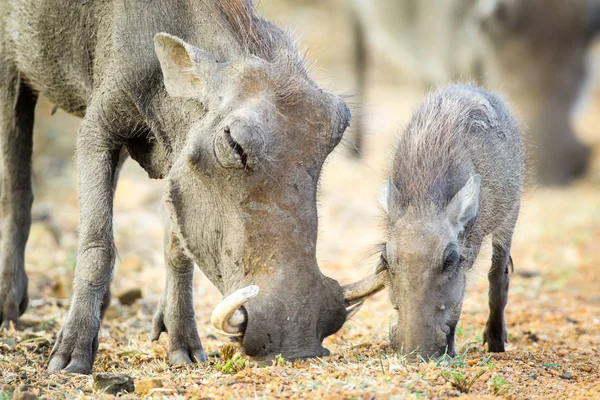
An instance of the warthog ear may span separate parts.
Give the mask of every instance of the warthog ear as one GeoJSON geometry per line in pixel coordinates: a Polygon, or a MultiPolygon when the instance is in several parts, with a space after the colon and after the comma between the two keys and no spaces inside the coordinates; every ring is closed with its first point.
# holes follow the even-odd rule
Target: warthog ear
{"type": "Polygon", "coordinates": [[[378,200],[380,205],[386,214],[390,215],[390,210],[394,211],[392,205],[398,202],[399,191],[393,183],[389,175],[387,181],[382,190],[378,200]]]}
{"type": "Polygon", "coordinates": [[[447,214],[451,221],[462,230],[472,219],[476,217],[478,212],[479,198],[481,179],[481,175],[471,176],[464,186],[451,200],[447,208],[447,214]]]}
{"type": "Polygon", "coordinates": [[[155,50],[162,70],[164,82],[167,92],[171,97],[198,98],[204,101],[203,97],[209,92],[209,83],[217,80],[217,75],[223,66],[208,54],[201,50],[187,43],[179,38],[166,33],[157,33],[154,38],[155,50]]]}

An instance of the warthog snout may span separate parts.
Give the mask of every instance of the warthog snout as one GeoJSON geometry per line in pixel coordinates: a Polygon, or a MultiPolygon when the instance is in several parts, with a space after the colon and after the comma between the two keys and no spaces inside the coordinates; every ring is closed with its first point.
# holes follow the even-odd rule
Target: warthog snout
{"type": "Polygon", "coordinates": [[[261,280],[261,292],[253,299],[247,302],[244,306],[247,317],[241,342],[244,352],[258,361],[269,361],[279,354],[289,360],[330,355],[329,351],[322,346],[322,340],[341,328],[346,319],[342,287],[335,281],[319,273],[314,275],[304,283],[300,283],[299,287],[290,285],[282,275],[270,280],[261,280]]]}
{"type": "MultiPolygon", "coordinates": [[[[429,327],[425,330],[418,330],[410,329],[411,322],[404,322],[393,327],[391,333],[391,338],[392,346],[399,351],[410,360],[421,358],[425,360],[434,359],[446,355],[453,357],[455,356],[454,340],[455,324],[443,324],[429,327]]],[[[412,322],[414,328],[419,322],[412,322]]]]}
{"type": "Polygon", "coordinates": [[[279,354],[289,360],[327,356],[331,353],[322,346],[322,339],[336,332],[361,306],[367,297],[383,289],[386,272],[381,268],[374,276],[370,276],[358,282],[342,287],[338,282],[319,273],[311,275],[314,277],[297,289],[288,283],[289,279],[280,273],[275,277],[258,277],[259,284],[246,286],[227,295],[215,308],[211,317],[213,328],[219,333],[225,336],[238,338],[242,345],[244,352],[258,361],[267,362],[279,354]]]}

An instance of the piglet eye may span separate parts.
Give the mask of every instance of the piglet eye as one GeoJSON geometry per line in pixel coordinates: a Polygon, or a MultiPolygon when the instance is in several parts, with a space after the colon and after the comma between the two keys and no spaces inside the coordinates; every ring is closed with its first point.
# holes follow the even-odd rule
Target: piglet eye
{"type": "Polygon", "coordinates": [[[454,271],[458,267],[460,260],[460,256],[455,246],[449,245],[446,249],[444,253],[443,272],[450,272],[454,271]]]}

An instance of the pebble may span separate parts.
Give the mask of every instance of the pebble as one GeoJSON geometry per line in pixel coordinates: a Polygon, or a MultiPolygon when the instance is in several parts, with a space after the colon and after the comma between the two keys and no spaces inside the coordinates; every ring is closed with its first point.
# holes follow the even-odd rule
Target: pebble
{"type": "Polygon", "coordinates": [[[580,368],[580,369],[585,372],[588,372],[589,373],[593,371],[593,367],[590,365],[585,365],[580,368]]]}
{"type": "Polygon", "coordinates": [[[15,348],[17,345],[17,343],[15,339],[11,338],[6,338],[8,339],[2,339],[1,338],[0,343],[4,344],[10,348],[15,348]]]}
{"type": "Polygon", "coordinates": [[[569,380],[573,378],[572,374],[568,372],[564,372],[564,373],[560,375],[560,378],[569,380]]]}
{"type": "Polygon", "coordinates": [[[97,373],[93,375],[94,384],[93,386],[95,390],[100,390],[106,393],[110,394],[129,393],[133,393],[135,389],[133,379],[129,376],[125,375],[102,373],[97,373]]]}
{"type": "Polygon", "coordinates": [[[133,289],[127,290],[117,296],[121,304],[126,305],[124,306],[129,306],[133,305],[136,301],[142,298],[142,293],[141,289],[137,288],[133,289]]]}

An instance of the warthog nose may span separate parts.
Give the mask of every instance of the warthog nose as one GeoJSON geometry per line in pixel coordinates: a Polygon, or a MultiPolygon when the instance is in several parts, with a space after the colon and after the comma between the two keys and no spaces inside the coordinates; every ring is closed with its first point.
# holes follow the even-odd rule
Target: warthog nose
{"type": "Polygon", "coordinates": [[[413,362],[423,359],[426,360],[435,359],[446,354],[452,357],[454,356],[454,337],[451,328],[445,329],[433,328],[428,331],[408,332],[401,332],[396,325],[392,330],[392,346],[402,354],[408,361],[413,362]]]}

